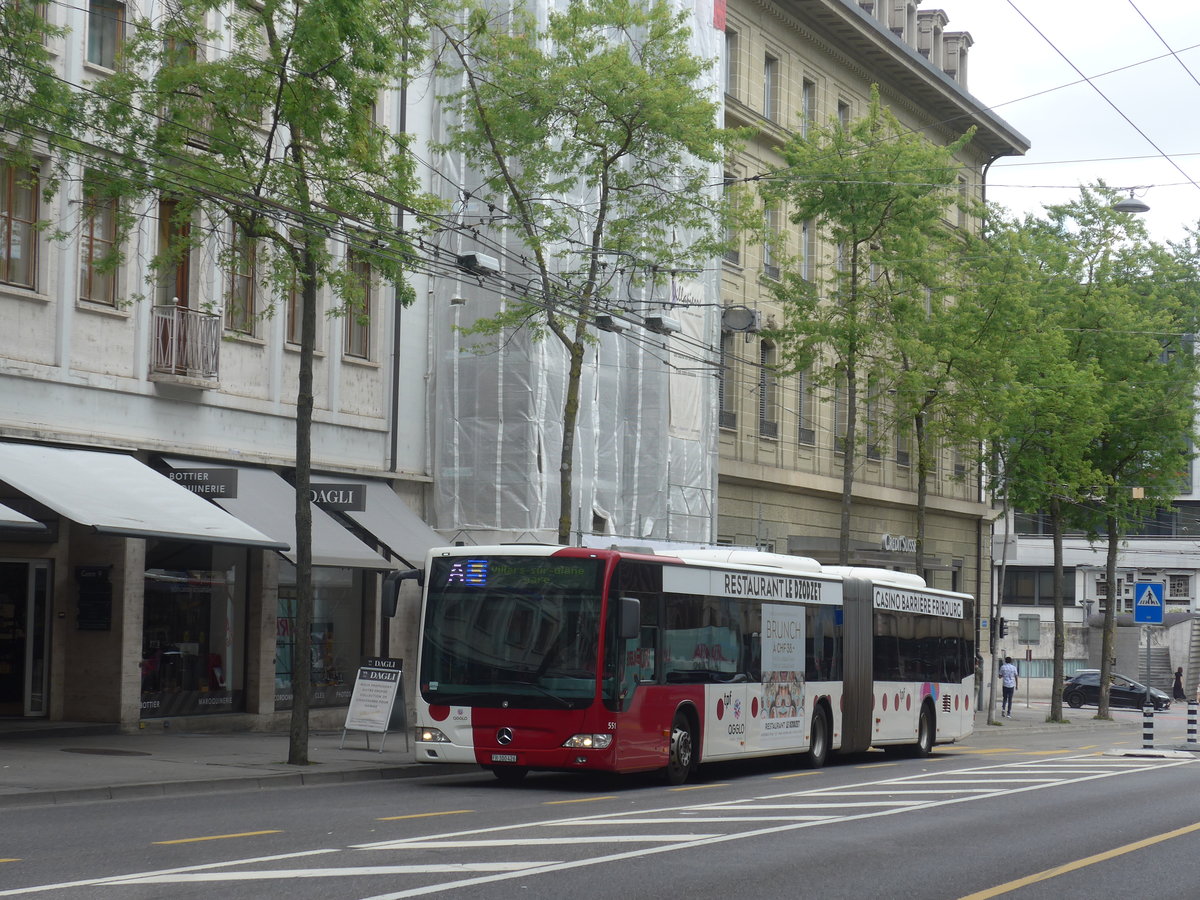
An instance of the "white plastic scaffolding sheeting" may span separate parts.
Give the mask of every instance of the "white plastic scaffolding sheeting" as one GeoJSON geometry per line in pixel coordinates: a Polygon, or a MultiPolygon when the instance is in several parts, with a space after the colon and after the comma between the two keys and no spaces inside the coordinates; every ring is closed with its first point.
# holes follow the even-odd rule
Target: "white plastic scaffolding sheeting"
{"type": "MultiPolygon", "coordinates": [[[[717,349],[719,342],[719,264],[715,262],[680,285],[614,293],[635,322],[648,315],[668,315],[683,327],[679,334],[659,335],[632,323],[623,334],[599,331],[585,358],[574,457],[571,540],[595,530],[619,538],[711,542],[715,535],[717,349]]],[[[534,276],[518,262],[525,250],[496,230],[475,229],[481,240],[462,230],[444,244],[456,253],[481,252],[500,259],[500,277],[432,278],[430,293],[432,372],[429,448],[434,480],[433,527],[468,543],[513,539],[554,540],[558,528],[563,407],[568,378],[566,349],[551,333],[535,342],[526,329],[516,330],[480,347],[480,339],[465,337],[456,329],[498,312],[517,286],[534,276]]],[[[457,205],[462,225],[480,222],[489,212],[479,200],[462,201],[461,189],[477,186],[481,180],[458,160],[443,155],[438,161],[440,193],[457,205]]],[[[713,23],[712,0],[700,0],[691,11],[693,53],[715,60],[722,44],[713,23]]],[[[446,111],[435,109],[429,132],[437,137],[446,111]]],[[[709,184],[720,186],[723,172],[716,166],[709,184]]],[[[715,93],[718,65],[706,74],[715,93]]],[[[531,0],[544,20],[545,0],[531,0]]],[[[572,198],[582,209],[587,196],[572,198]]]]}

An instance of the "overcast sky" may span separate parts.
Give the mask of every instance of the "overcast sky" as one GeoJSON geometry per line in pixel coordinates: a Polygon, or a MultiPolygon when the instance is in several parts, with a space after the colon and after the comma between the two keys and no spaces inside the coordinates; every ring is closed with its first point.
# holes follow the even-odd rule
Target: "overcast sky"
{"type": "Polygon", "coordinates": [[[998,160],[988,175],[988,199],[1017,212],[1037,212],[1043,204],[1068,200],[1079,184],[1102,179],[1113,187],[1132,188],[1152,208],[1143,218],[1156,240],[1174,240],[1200,221],[1200,2],[1189,0],[923,0],[921,10],[943,9],[948,17],[947,31],[969,31],[975,42],[969,52],[967,89],[1028,139],[1032,148],[1025,157],[998,160]]]}

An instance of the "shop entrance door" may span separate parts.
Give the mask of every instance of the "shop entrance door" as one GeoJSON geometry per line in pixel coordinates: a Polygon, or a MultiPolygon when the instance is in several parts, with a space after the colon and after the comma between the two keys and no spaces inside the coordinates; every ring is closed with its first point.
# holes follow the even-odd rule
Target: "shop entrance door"
{"type": "Polygon", "coordinates": [[[45,716],[48,710],[49,638],[49,561],[0,560],[0,716],[45,716]]]}

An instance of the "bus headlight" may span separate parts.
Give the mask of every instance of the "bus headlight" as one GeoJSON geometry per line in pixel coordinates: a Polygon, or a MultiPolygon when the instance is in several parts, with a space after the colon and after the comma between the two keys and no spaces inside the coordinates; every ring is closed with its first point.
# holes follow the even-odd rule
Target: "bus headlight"
{"type": "Polygon", "coordinates": [[[577,734],[568,739],[562,746],[566,748],[579,749],[606,749],[611,745],[613,738],[613,734],[577,734]]]}
{"type": "Polygon", "coordinates": [[[417,740],[422,742],[441,743],[450,743],[450,739],[442,732],[435,728],[426,728],[420,730],[417,736],[417,740]]]}

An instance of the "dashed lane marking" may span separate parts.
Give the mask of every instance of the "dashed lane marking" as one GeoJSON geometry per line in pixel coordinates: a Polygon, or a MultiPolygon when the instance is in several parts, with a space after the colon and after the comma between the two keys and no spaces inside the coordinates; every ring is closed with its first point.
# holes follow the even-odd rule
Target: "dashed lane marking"
{"type": "Polygon", "coordinates": [[[203,836],[151,842],[156,845],[169,845],[218,840],[249,837],[284,833],[280,830],[264,830],[258,831],[239,833],[203,836]]]}

